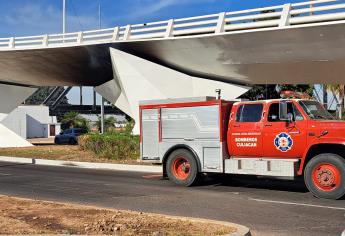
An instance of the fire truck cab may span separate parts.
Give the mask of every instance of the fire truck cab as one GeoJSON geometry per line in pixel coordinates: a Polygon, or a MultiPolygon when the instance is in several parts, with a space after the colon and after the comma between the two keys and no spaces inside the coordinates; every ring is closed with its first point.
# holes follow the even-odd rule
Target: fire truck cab
{"type": "Polygon", "coordinates": [[[316,196],[322,198],[339,199],[345,195],[345,122],[335,120],[320,103],[312,100],[302,99],[288,99],[253,101],[228,101],[220,100],[210,97],[201,97],[197,98],[173,99],[150,101],[144,101],[140,103],[141,139],[141,160],[163,164],[164,174],[178,185],[190,186],[198,182],[201,173],[216,173],[246,175],[271,176],[283,178],[296,178],[303,175],[307,188],[316,196]]]}

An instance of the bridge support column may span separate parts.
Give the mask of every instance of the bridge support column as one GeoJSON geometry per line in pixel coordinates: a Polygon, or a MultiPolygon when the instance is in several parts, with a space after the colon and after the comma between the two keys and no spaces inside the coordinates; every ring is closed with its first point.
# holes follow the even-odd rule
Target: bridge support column
{"type": "Polygon", "coordinates": [[[27,98],[36,91],[36,88],[25,87],[10,85],[0,84],[0,147],[21,147],[32,146],[30,143],[5,126],[2,122],[6,119],[7,115],[10,113],[27,98]]]}
{"type": "Polygon", "coordinates": [[[99,93],[136,121],[134,133],[139,134],[139,110],[138,106],[140,101],[145,100],[189,97],[208,96],[217,96],[215,89],[221,89],[222,93],[222,98],[227,99],[234,99],[248,91],[249,87],[242,86],[194,77],[188,75],[141,58],[121,51],[110,47],[110,51],[114,73],[114,79],[96,89],[99,93]]]}

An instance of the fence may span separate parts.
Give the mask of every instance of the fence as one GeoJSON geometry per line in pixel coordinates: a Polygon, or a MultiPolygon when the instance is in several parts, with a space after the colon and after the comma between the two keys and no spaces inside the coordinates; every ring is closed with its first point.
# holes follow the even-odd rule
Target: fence
{"type": "Polygon", "coordinates": [[[73,45],[83,45],[103,43],[110,43],[120,41],[158,39],[205,34],[220,34],[228,32],[234,32],[246,30],[252,30],[264,28],[282,28],[291,26],[334,21],[345,20],[345,4],[340,0],[318,0],[312,1],[261,8],[230,12],[178,19],[141,24],[131,25],[105,29],[61,34],[44,35],[24,37],[0,38],[0,50],[53,47],[73,45]]]}

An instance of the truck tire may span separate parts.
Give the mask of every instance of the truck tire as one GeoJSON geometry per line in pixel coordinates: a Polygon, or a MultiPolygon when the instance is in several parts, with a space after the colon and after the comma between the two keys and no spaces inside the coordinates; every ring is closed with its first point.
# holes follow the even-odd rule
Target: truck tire
{"type": "Polygon", "coordinates": [[[304,177],[305,183],[310,192],[315,196],[319,198],[334,199],[339,199],[345,196],[345,159],[338,155],[329,153],[327,154],[321,154],[314,157],[310,160],[306,166],[304,173],[304,177]]]}
{"type": "Polygon", "coordinates": [[[167,174],[169,179],[178,185],[185,186],[191,186],[197,183],[199,178],[198,169],[197,163],[194,155],[189,151],[185,149],[177,149],[170,154],[167,161],[166,168],[167,174]]]}

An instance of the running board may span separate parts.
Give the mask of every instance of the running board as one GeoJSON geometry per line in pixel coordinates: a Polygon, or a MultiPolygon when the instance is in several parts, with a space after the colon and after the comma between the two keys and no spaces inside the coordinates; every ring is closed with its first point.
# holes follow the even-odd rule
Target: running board
{"type": "Polygon", "coordinates": [[[225,160],[225,173],[232,174],[255,175],[285,177],[295,177],[298,169],[299,159],[282,159],[248,158],[233,158],[225,160]]]}

